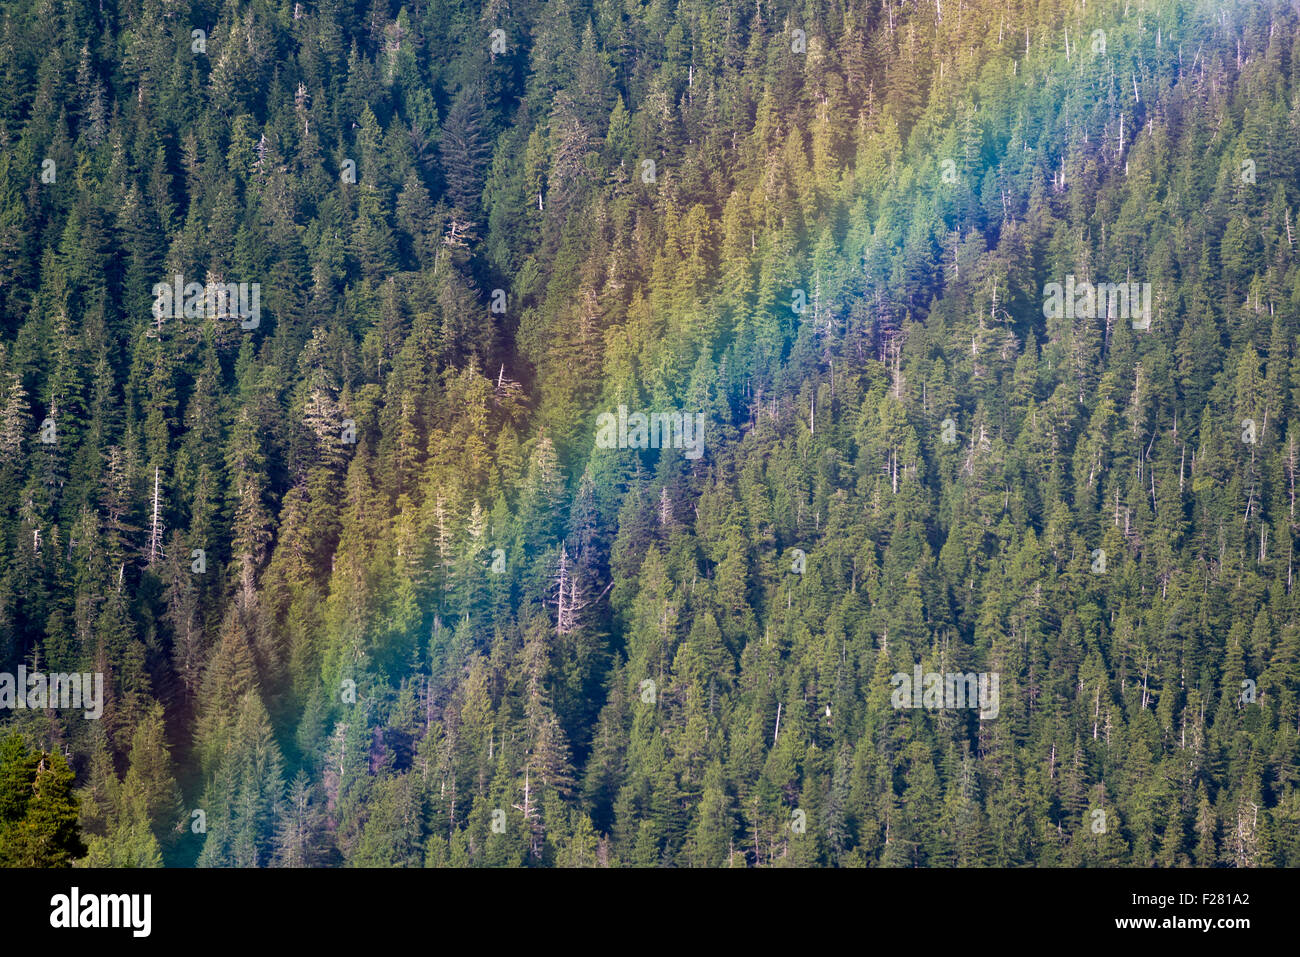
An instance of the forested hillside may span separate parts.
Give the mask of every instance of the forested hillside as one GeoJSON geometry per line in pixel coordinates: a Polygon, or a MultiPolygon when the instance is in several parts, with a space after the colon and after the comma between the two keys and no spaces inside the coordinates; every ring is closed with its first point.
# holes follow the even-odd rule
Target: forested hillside
{"type": "Polygon", "coordinates": [[[1181,2],[1174,0],[372,0],[9,0],[0,11],[0,670],[103,675],[102,711],[6,705],[0,723],[0,863],[207,866],[1300,865],[1300,515],[1300,7],[1292,0],[1181,2]],[[897,707],[895,674],[996,674],[997,708],[897,707]],[[598,441],[601,418],[701,412],[701,450],[598,441]],[[186,309],[159,293],[191,284],[256,284],[257,308],[186,309]],[[1107,297],[1053,308],[1050,284],[1133,283],[1132,318],[1107,297]]]}

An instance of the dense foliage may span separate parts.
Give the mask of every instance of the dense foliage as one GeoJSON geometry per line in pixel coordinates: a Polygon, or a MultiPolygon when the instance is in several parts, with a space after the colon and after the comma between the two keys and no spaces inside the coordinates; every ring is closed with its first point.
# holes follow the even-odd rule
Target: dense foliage
{"type": "Polygon", "coordinates": [[[86,853],[87,849],[78,836],[78,806],[73,792],[74,776],[62,754],[32,753],[18,735],[11,735],[0,741],[0,867],[53,867],[66,866],[86,853]]]}
{"type": "Polygon", "coordinates": [[[1294,595],[1300,424],[1300,17],[1294,4],[1117,0],[650,0],[372,0],[11,0],[0,16],[0,668],[104,674],[103,718],[57,709],[4,711],[0,771],[0,862],[62,863],[83,852],[61,816],[75,808],[88,865],[1300,865],[1300,596],[1294,595]],[[596,448],[596,418],[618,408],[705,413],[705,452],[596,448]],[[1000,713],[893,708],[891,674],[925,671],[999,673],[1000,713]],[[1150,328],[1115,317],[1049,318],[1043,287],[1067,278],[1152,284],[1150,328]],[[154,284],[259,283],[261,319],[155,316],[154,284]]]}

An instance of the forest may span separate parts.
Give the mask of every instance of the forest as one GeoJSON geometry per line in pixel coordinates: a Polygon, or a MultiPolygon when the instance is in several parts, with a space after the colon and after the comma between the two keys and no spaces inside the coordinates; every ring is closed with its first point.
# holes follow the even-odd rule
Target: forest
{"type": "Polygon", "coordinates": [[[7,0],[0,9],[0,867],[1300,867],[1300,516],[1300,6],[1291,0],[7,0]]]}

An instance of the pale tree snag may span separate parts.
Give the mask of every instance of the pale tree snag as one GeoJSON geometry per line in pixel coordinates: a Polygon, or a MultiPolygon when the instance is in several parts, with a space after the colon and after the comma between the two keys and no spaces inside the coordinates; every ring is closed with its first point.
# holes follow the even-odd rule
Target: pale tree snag
{"type": "Polygon", "coordinates": [[[148,551],[149,555],[148,565],[152,567],[163,558],[162,534],[164,526],[160,517],[160,468],[155,466],[155,478],[152,505],[152,513],[148,551]]]}

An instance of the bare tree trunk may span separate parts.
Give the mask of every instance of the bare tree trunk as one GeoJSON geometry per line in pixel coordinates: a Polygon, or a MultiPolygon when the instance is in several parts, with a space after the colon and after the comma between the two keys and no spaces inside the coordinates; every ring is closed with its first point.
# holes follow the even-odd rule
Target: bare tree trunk
{"type": "Polygon", "coordinates": [[[155,479],[153,497],[151,527],[149,546],[149,559],[148,563],[151,568],[162,558],[162,534],[163,528],[160,516],[160,468],[155,466],[155,479]]]}

